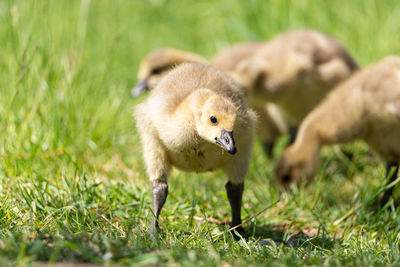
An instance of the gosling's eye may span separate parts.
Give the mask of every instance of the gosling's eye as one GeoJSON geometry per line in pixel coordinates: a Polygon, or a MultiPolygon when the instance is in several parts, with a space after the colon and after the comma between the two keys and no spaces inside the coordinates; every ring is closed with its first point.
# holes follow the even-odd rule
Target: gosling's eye
{"type": "Polygon", "coordinates": [[[155,68],[157,69],[153,69],[151,73],[153,75],[160,74],[161,73],[163,69],[161,68],[155,68]]]}
{"type": "Polygon", "coordinates": [[[211,117],[210,115],[210,122],[213,124],[217,124],[218,122],[217,118],[216,117],[212,115],[211,117]]]}

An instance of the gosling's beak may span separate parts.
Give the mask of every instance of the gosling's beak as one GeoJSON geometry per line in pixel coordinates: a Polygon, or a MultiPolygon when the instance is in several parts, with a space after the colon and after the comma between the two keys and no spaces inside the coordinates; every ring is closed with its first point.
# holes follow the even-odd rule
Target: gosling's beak
{"type": "Polygon", "coordinates": [[[235,154],[237,151],[235,144],[235,142],[233,137],[233,133],[231,130],[230,132],[226,131],[223,127],[221,135],[219,138],[215,138],[217,144],[218,144],[231,154],[235,154]]]}
{"type": "Polygon", "coordinates": [[[149,88],[146,81],[144,80],[139,80],[135,86],[132,90],[131,93],[132,97],[136,97],[142,94],[149,89],[149,88]]]}

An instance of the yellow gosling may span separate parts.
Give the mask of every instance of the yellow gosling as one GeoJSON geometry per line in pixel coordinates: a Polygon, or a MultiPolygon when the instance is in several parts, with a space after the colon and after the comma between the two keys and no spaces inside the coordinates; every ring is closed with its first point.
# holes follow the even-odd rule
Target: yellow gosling
{"type": "Polygon", "coordinates": [[[226,174],[228,181],[226,185],[227,194],[232,210],[232,227],[241,223],[241,203],[245,177],[248,169],[251,154],[253,134],[256,119],[254,113],[246,106],[243,93],[237,85],[224,73],[210,66],[198,64],[183,64],[169,72],[151,92],[147,100],[135,108],[136,123],[141,139],[144,159],[148,175],[153,185],[152,198],[155,217],[150,231],[154,233],[158,227],[158,217],[167,197],[168,191],[167,177],[172,166],[184,171],[195,172],[206,172],[220,169],[226,174]]]}

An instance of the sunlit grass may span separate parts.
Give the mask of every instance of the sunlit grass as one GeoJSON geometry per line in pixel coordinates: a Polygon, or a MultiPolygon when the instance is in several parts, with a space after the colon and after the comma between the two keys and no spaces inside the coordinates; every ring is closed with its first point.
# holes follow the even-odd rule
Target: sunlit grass
{"type": "MultiPolygon", "coordinates": [[[[304,264],[369,265],[399,262],[399,212],[391,209],[376,211],[373,207],[374,196],[384,188],[384,165],[362,143],[325,149],[317,179],[310,187],[285,193],[276,188],[272,180],[273,168],[276,159],[266,159],[259,143],[255,143],[252,163],[247,179],[244,197],[243,218],[249,218],[278,199],[279,203],[246,225],[246,239],[236,242],[219,222],[229,221],[230,211],[224,187],[226,180],[222,173],[192,174],[174,171],[169,180],[170,194],[161,216],[162,235],[159,243],[152,242],[146,235],[151,217],[150,186],[144,171],[139,142],[132,116],[133,106],[146,98],[130,99],[129,92],[135,82],[138,63],[145,54],[158,47],[169,46],[190,50],[211,58],[219,49],[236,42],[267,39],[285,30],[296,28],[314,28],[339,38],[349,49],[357,61],[364,65],[388,54],[399,54],[400,4],[396,0],[376,1],[369,0],[307,1],[274,0],[270,1],[166,1],[162,0],[144,1],[21,1],[0,1],[0,265],[27,264],[34,262],[81,262],[135,264],[178,263],[184,265],[220,265],[226,263],[238,265],[300,265],[304,264]]],[[[275,151],[278,156],[284,147],[283,139],[275,151]]]]}

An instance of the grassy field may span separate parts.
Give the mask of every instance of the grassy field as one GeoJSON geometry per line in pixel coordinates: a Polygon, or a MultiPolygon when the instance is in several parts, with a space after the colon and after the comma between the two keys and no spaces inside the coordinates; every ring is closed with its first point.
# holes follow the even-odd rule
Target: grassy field
{"type": "Polygon", "coordinates": [[[377,210],[372,205],[384,187],[384,164],[362,143],[324,149],[319,174],[310,187],[286,193],[275,187],[273,180],[273,167],[284,146],[284,137],[277,146],[274,159],[265,158],[258,140],[254,145],[253,161],[247,177],[244,198],[243,219],[249,218],[278,199],[279,203],[247,224],[245,238],[237,242],[226,232],[227,227],[220,223],[230,220],[230,210],[224,187],[226,181],[222,173],[192,174],[174,171],[169,181],[170,193],[161,215],[163,233],[159,242],[150,241],[146,235],[151,219],[151,188],[144,171],[139,142],[132,115],[133,106],[146,98],[130,99],[130,89],[135,83],[138,63],[145,54],[158,47],[169,46],[190,50],[209,57],[232,43],[251,40],[265,40],[285,30],[296,28],[315,28],[343,40],[360,65],[364,65],[390,54],[400,54],[400,3],[396,0],[380,0],[294,1],[286,0],[254,1],[224,0],[219,2],[213,1],[116,0],[82,1],[58,0],[50,1],[2,0],[0,7],[0,265],[42,265],[46,262],[78,262],[100,264],[168,264],[209,266],[288,265],[375,265],[400,264],[400,211],[394,209],[393,202],[385,209],[377,210]]]}

